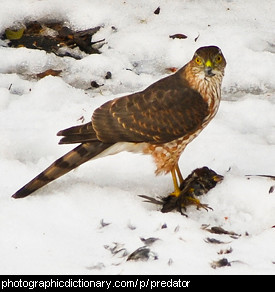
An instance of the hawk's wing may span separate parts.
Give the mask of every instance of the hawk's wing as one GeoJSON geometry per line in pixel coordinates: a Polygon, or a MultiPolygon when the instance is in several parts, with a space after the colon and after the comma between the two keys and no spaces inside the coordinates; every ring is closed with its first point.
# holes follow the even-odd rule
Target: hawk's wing
{"type": "Polygon", "coordinates": [[[204,120],[208,115],[208,106],[199,93],[192,89],[181,81],[178,75],[175,74],[158,81],[147,88],[143,91],[109,101],[94,111],[91,122],[85,125],[74,127],[58,133],[65,136],[60,143],[76,143],[97,140],[107,143],[126,142],[136,142],[165,143],[181,137],[187,134],[191,134],[201,127],[204,120]]]}

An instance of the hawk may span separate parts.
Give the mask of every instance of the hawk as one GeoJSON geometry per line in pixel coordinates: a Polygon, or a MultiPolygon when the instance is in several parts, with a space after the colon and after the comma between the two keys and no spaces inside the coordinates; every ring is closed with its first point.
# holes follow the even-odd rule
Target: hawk
{"type": "Polygon", "coordinates": [[[156,165],[156,174],[171,173],[174,187],[174,191],[170,194],[177,197],[181,194],[180,186],[184,181],[178,165],[179,158],[185,148],[203,129],[214,117],[218,109],[221,97],[221,87],[226,61],[220,49],[215,46],[206,46],[198,49],[193,56],[192,60],[175,73],[157,81],[142,91],[108,101],[95,110],[89,123],[72,127],[58,132],[57,136],[63,136],[59,144],[81,143],[78,146],[60,158],[14,194],[12,198],[20,198],[25,197],[54,180],[90,160],[125,151],[147,154],[152,156],[156,165]]]}

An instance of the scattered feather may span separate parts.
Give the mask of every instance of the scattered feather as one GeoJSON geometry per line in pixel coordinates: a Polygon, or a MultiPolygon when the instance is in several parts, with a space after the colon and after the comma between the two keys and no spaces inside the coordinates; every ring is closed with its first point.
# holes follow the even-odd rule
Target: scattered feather
{"type": "Polygon", "coordinates": [[[231,266],[230,262],[225,258],[221,259],[217,261],[214,261],[210,264],[213,269],[219,268],[222,267],[231,266]]]}
{"type": "Polygon", "coordinates": [[[144,247],[141,247],[136,250],[128,256],[127,261],[148,261],[149,259],[152,260],[157,260],[158,258],[158,256],[147,247],[146,246],[142,246],[144,247]]]}

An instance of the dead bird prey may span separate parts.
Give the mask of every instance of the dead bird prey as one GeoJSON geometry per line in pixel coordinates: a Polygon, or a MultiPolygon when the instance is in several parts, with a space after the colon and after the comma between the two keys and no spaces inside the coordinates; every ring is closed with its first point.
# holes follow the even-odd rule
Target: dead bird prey
{"type": "Polygon", "coordinates": [[[190,205],[196,205],[198,209],[203,208],[206,210],[213,209],[206,204],[201,204],[199,200],[195,197],[206,194],[209,190],[215,187],[217,183],[223,180],[223,176],[218,174],[213,170],[206,167],[201,167],[203,168],[198,168],[192,171],[190,175],[184,180],[180,187],[181,192],[179,196],[170,195],[166,197],[160,198],[160,200],[147,196],[139,195],[143,198],[148,202],[160,205],[162,205],[161,212],[165,213],[171,211],[175,209],[183,215],[187,216],[182,210],[186,211],[186,207],[190,205]]]}

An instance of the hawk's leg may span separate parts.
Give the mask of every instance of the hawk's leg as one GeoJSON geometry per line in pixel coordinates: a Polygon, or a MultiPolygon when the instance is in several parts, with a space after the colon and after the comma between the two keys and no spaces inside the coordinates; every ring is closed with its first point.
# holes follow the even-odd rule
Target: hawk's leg
{"type": "Polygon", "coordinates": [[[171,195],[178,197],[181,193],[180,186],[183,182],[184,180],[181,173],[177,162],[176,167],[171,170],[172,178],[174,186],[174,192],[171,193],[171,195]],[[178,179],[177,177],[178,175],[178,179]]]}
{"type": "Polygon", "coordinates": [[[177,173],[179,181],[179,187],[184,181],[184,180],[179,167],[177,162],[175,169],[177,173]]]}

